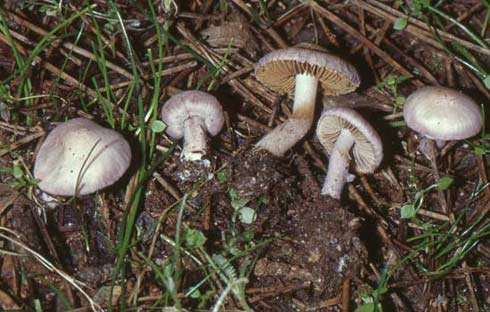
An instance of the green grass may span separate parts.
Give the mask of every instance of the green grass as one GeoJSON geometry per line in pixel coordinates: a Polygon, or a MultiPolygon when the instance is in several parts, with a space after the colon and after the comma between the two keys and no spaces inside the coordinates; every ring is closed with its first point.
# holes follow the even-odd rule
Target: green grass
{"type": "MultiPolygon", "coordinates": [[[[441,10],[438,6],[445,1],[437,1],[436,3],[426,0],[417,0],[413,2],[413,9],[412,14],[423,19],[431,28],[434,37],[444,48],[448,54],[453,56],[461,63],[480,77],[487,88],[490,89],[490,78],[489,71],[481,65],[479,61],[467,49],[456,42],[452,42],[448,45],[445,41],[441,39],[437,32],[432,26],[431,20],[433,21],[442,29],[444,29],[443,21],[452,23],[459,29],[465,33],[473,42],[484,49],[488,49],[490,47],[482,37],[468,26],[441,10]]],[[[481,33],[485,33],[488,23],[488,17],[486,17],[481,33]]],[[[488,16],[490,6],[485,2],[488,16]]]]}
{"type": "MultiPolygon", "coordinates": [[[[91,19],[94,25],[96,42],[96,46],[93,46],[93,52],[96,56],[96,62],[102,75],[104,83],[105,91],[105,97],[106,101],[103,102],[102,105],[108,122],[112,128],[115,128],[115,123],[114,116],[112,112],[112,107],[106,103],[117,103],[117,100],[110,87],[111,85],[106,65],[105,47],[101,38],[102,37],[99,25],[96,19],[93,14],[93,11],[90,11],[91,19]]],[[[103,97],[101,93],[98,91],[99,87],[94,76],[92,80],[99,97],[103,97]]]]}
{"type": "MultiPolygon", "coordinates": [[[[2,8],[0,8],[0,31],[4,34],[8,41],[13,53],[17,67],[19,72],[22,72],[26,66],[30,66],[30,64],[24,65],[26,64],[19,51],[16,45],[14,40],[11,35],[5,18],[4,13],[2,8]]],[[[22,92],[24,98],[29,99],[32,95],[32,82],[28,77],[26,82],[21,84],[19,88],[19,92],[22,92]]],[[[0,93],[0,99],[5,100],[6,96],[13,98],[10,94],[4,91],[0,93]]],[[[2,86],[7,86],[9,81],[15,77],[17,77],[15,73],[9,78],[2,82],[2,86]]],[[[26,105],[28,106],[32,103],[28,99],[26,105]]],[[[8,89],[5,87],[1,89],[3,90],[8,89]]],[[[29,124],[29,119],[26,123],[29,124]]],[[[18,94],[16,97],[20,97],[18,94]]]]}

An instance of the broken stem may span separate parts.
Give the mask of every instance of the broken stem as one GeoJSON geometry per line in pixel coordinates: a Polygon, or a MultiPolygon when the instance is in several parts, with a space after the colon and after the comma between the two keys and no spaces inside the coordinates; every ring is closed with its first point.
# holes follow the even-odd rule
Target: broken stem
{"type": "Polygon", "coordinates": [[[313,122],[314,109],[318,84],[318,79],[313,76],[306,74],[298,74],[295,78],[295,95],[292,115],[288,120],[271,131],[256,144],[258,148],[264,149],[277,156],[281,156],[303,138],[310,129],[313,122]]]}

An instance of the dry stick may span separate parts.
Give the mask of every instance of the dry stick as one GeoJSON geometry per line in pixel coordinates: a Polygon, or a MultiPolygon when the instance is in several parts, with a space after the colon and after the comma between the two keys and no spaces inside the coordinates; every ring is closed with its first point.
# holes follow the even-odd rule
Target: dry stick
{"type": "MultiPolygon", "coordinates": [[[[399,11],[377,1],[373,0],[352,0],[351,3],[358,6],[362,7],[368,11],[394,23],[399,18],[407,18],[409,25],[403,30],[412,34],[422,40],[440,49],[443,48],[437,40],[432,39],[432,35],[431,28],[426,23],[412,17],[407,16],[399,11]]],[[[446,32],[436,28],[435,29],[441,38],[451,42],[451,41],[456,42],[467,48],[479,53],[486,55],[490,55],[490,49],[484,48],[446,32]]]]}
{"type": "MultiPolygon", "coordinates": [[[[220,21],[221,17],[217,15],[207,14],[203,14],[192,12],[182,12],[178,14],[179,19],[180,18],[184,18],[191,19],[195,21],[197,27],[197,23],[202,24],[203,21],[207,20],[220,21]]],[[[194,26],[195,30],[197,30],[196,26],[195,28],[194,26]]]]}
{"type": "Polygon", "coordinates": [[[456,80],[455,80],[453,67],[452,60],[449,59],[451,58],[446,57],[445,60],[445,71],[447,79],[446,78],[447,86],[451,88],[456,88],[456,80]]]}
{"type": "MultiPolygon", "coordinates": [[[[173,55],[164,57],[160,59],[153,59],[152,63],[154,64],[158,64],[160,63],[164,64],[169,63],[173,63],[177,61],[187,60],[190,59],[194,59],[194,57],[192,54],[188,53],[180,53],[182,54],[173,55]]],[[[150,62],[149,61],[141,63],[144,66],[150,66],[150,62]]]]}
{"type": "MultiPolygon", "coordinates": [[[[308,305],[293,297],[292,300],[293,304],[298,308],[300,308],[296,310],[303,311],[316,311],[322,309],[329,308],[341,304],[341,298],[337,297],[321,301],[320,302],[315,304],[310,304],[312,303],[308,302],[308,305]]],[[[273,309],[268,309],[271,310],[273,309]]]]}
{"type": "MultiPolygon", "coordinates": [[[[266,290],[270,290],[268,291],[263,291],[262,294],[257,295],[252,297],[247,300],[250,303],[257,303],[255,302],[261,301],[267,298],[274,297],[283,294],[291,292],[310,287],[311,284],[312,283],[308,281],[290,285],[277,287],[270,287],[270,289],[263,289],[266,290]]],[[[249,294],[252,293],[259,292],[259,289],[250,289],[246,291],[248,295],[249,294]],[[249,291],[252,290],[252,292],[249,291]]]]}
{"type": "MultiPolygon", "coordinates": [[[[467,11],[468,12],[465,12],[455,19],[459,22],[462,22],[473,15],[475,13],[483,8],[483,4],[482,3],[478,3],[467,11]]],[[[445,28],[446,30],[447,31],[457,25],[449,21],[445,28]]]]}
{"type": "MultiPolygon", "coordinates": [[[[273,28],[265,26],[267,24],[262,17],[259,17],[259,25],[262,29],[268,33],[271,38],[275,41],[280,48],[286,48],[289,46],[273,28]]],[[[240,0],[230,0],[234,3],[244,11],[251,17],[255,17],[254,16],[249,8],[245,3],[244,1],[240,0]]]]}
{"type": "MultiPolygon", "coordinates": [[[[34,59],[35,63],[39,64],[56,76],[69,83],[81,90],[82,92],[86,92],[89,96],[95,99],[99,98],[97,93],[92,89],[88,87],[63,71],[62,71],[52,64],[46,61],[43,61],[40,57],[36,56],[34,59]]],[[[102,98],[102,100],[111,105],[112,109],[113,108],[117,107],[120,111],[124,113],[123,109],[114,104],[106,99],[102,98]]],[[[6,37],[2,34],[0,34],[0,41],[7,42],[5,43],[10,44],[6,37]]],[[[15,43],[18,50],[21,51],[19,43],[15,43]]],[[[24,52],[26,50],[22,49],[24,52]]]]}
{"type": "Polygon", "coordinates": [[[361,174],[360,179],[361,184],[373,201],[379,206],[384,205],[388,205],[388,203],[384,200],[377,197],[373,189],[367,180],[366,176],[361,174]]]}
{"type": "MultiPolygon", "coordinates": [[[[490,210],[490,201],[486,200],[488,201],[484,201],[484,205],[479,205],[477,209],[470,215],[470,222],[474,222],[475,219],[482,215],[487,214],[490,210]]],[[[485,164],[482,156],[478,156],[478,164],[481,178],[484,185],[489,182],[488,181],[488,177],[487,176],[485,164]]],[[[489,197],[490,199],[490,191],[489,187],[485,187],[485,194],[488,200],[489,197]]]]}
{"type": "Polygon", "coordinates": [[[221,79],[221,83],[224,84],[225,84],[234,79],[236,79],[245,74],[252,72],[254,69],[254,67],[252,66],[247,66],[223,77],[223,79],[221,79]]]}
{"type": "MultiPolygon", "coordinates": [[[[23,25],[38,34],[44,36],[48,34],[48,32],[30,22],[23,19],[19,16],[14,13],[9,12],[9,16],[13,18],[17,22],[23,25]]],[[[67,42],[62,42],[61,45],[67,49],[72,51],[93,61],[97,61],[97,57],[92,53],[71,43],[67,42]]],[[[134,79],[133,75],[124,69],[113,63],[107,60],[106,59],[105,65],[109,68],[131,80],[134,79]]],[[[10,30],[11,34],[15,37],[15,36],[19,35],[16,31],[10,30]]],[[[56,46],[58,43],[58,41],[52,41],[52,44],[56,46]]]]}
{"type": "MultiPolygon", "coordinates": [[[[484,160],[483,155],[477,155],[479,172],[480,172],[480,177],[482,181],[483,186],[484,185],[488,184],[488,178],[486,170],[486,168],[484,160]]],[[[489,197],[490,199],[490,188],[488,187],[486,187],[484,191],[488,199],[489,197]]]]}
{"type": "MultiPolygon", "coordinates": [[[[97,30],[92,24],[91,20],[89,20],[87,16],[83,15],[80,17],[87,27],[94,33],[99,33],[100,37],[103,42],[105,46],[110,47],[114,45],[114,43],[102,33],[97,31],[97,30]]],[[[117,49],[113,49],[111,54],[115,55],[124,61],[124,63],[129,64],[130,62],[126,56],[121,52],[117,49]]],[[[141,67],[139,62],[136,62],[136,66],[140,73],[144,73],[141,67]]],[[[74,11],[77,11],[78,9],[77,7],[71,4],[69,4],[70,8],[74,11]]]]}
{"type": "MultiPolygon", "coordinates": [[[[348,184],[348,191],[350,196],[358,203],[360,208],[366,212],[367,214],[376,219],[377,219],[383,229],[386,229],[388,226],[388,222],[379,214],[372,208],[369,206],[367,204],[357,190],[352,184],[348,184]]],[[[386,231],[385,234],[387,238],[388,236],[386,235],[386,231]]]]}
{"type": "Polygon", "coordinates": [[[415,59],[402,51],[400,48],[393,43],[388,40],[389,39],[384,38],[383,43],[389,48],[393,50],[403,56],[409,64],[416,68],[421,74],[433,84],[436,85],[440,85],[439,81],[422,65],[415,59]]]}
{"type": "MultiPolygon", "coordinates": [[[[201,6],[200,9],[201,13],[208,13],[214,1],[212,0],[207,0],[204,5],[205,6],[201,6]]],[[[194,28],[194,30],[197,30],[201,28],[203,23],[203,20],[199,20],[195,23],[194,28]]],[[[182,12],[179,16],[183,14],[182,12]]],[[[219,17],[218,18],[219,20],[219,17]]]]}
{"type": "Polygon", "coordinates": [[[378,47],[372,42],[370,41],[351,26],[335,15],[326,9],[317,4],[314,1],[311,5],[314,10],[328,19],[337,24],[345,31],[354,37],[359,40],[366,46],[391,66],[397,69],[400,73],[409,78],[415,78],[413,74],[402,66],[387,53],[378,47]]]}
{"type": "MultiPolygon", "coordinates": [[[[383,25],[374,42],[378,46],[385,37],[388,30],[389,30],[392,23],[390,21],[386,20],[383,25]]],[[[398,9],[401,3],[401,2],[396,1],[393,8],[398,9]]]]}
{"type": "Polygon", "coordinates": [[[394,155],[394,159],[404,164],[410,168],[414,169],[412,170],[417,170],[422,171],[426,173],[431,173],[431,169],[425,166],[414,161],[412,161],[402,156],[398,155],[394,155]]]}
{"type": "MultiPolygon", "coordinates": [[[[375,68],[375,66],[373,60],[371,56],[370,51],[367,47],[363,46],[363,52],[368,65],[370,67],[370,71],[373,73],[376,84],[380,81],[379,76],[375,68]]],[[[365,14],[365,10],[361,8],[359,8],[359,22],[362,36],[366,37],[367,34],[366,29],[365,14]]]]}
{"type": "Polygon", "coordinates": [[[277,18],[273,25],[275,27],[280,27],[289,20],[299,14],[305,9],[308,7],[302,3],[301,3],[290,9],[277,18]]]}
{"type": "MultiPolygon", "coordinates": [[[[41,218],[36,209],[34,205],[30,205],[31,209],[31,213],[39,231],[40,231],[44,242],[46,245],[49,252],[55,261],[57,265],[61,267],[62,265],[61,261],[56,250],[48,232],[45,223],[41,218]]],[[[71,305],[75,305],[75,299],[71,288],[69,284],[66,280],[63,280],[63,284],[65,289],[66,289],[68,300],[71,305]]]]}
{"type": "MultiPolygon", "coordinates": [[[[158,219],[157,226],[154,232],[152,239],[147,256],[147,259],[151,259],[153,255],[157,241],[158,235],[162,226],[162,223],[168,212],[176,205],[180,203],[180,197],[175,202],[163,210],[158,219]]],[[[131,292],[127,301],[136,303],[138,296],[138,291],[136,286],[131,292]]],[[[143,270],[136,276],[137,283],[141,283],[142,280],[147,270],[143,270]]]]}
{"type": "Polygon", "coordinates": [[[279,95],[275,92],[270,89],[263,84],[259,82],[254,78],[253,78],[249,77],[243,80],[244,85],[249,89],[254,91],[256,94],[260,94],[261,98],[267,100],[272,106],[274,102],[275,103],[279,95]]]}
{"type": "Polygon", "coordinates": [[[77,280],[63,271],[54,266],[50,261],[43,257],[43,256],[20,241],[11,236],[19,237],[17,233],[9,229],[4,227],[0,227],[0,231],[8,233],[9,235],[0,232],[0,237],[9,241],[10,242],[23,249],[30,254],[35,257],[37,261],[41,263],[48,271],[53,272],[57,274],[66,281],[70,284],[81,293],[90,304],[93,311],[103,311],[99,304],[93,301],[91,297],[84,291],[82,287],[86,287],[85,284],[77,280]]]}
{"type": "Polygon", "coordinates": [[[11,144],[5,148],[1,149],[0,150],[0,157],[18,148],[19,147],[28,143],[43,136],[46,133],[43,131],[39,132],[28,135],[25,137],[11,144]]]}
{"type": "Polygon", "coordinates": [[[318,18],[320,25],[325,35],[328,39],[329,43],[334,47],[339,48],[340,46],[340,45],[336,37],[336,36],[330,28],[326,23],[323,18],[318,18]]]}
{"type": "Polygon", "coordinates": [[[348,312],[350,311],[349,307],[350,295],[350,278],[346,278],[343,282],[342,289],[342,312],[348,312]]]}
{"type": "Polygon", "coordinates": [[[401,119],[403,116],[403,112],[397,112],[399,113],[394,113],[387,115],[384,116],[383,119],[388,121],[392,120],[401,119]]]}
{"type": "MultiPolygon", "coordinates": [[[[433,140],[429,140],[430,157],[429,161],[431,166],[433,177],[435,181],[433,182],[437,183],[440,179],[440,174],[437,166],[436,153],[434,144],[435,144],[433,140]]],[[[445,214],[449,213],[448,209],[448,205],[445,196],[444,191],[443,191],[438,188],[437,190],[438,198],[439,201],[442,209],[445,214]]],[[[451,213],[450,216],[452,215],[451,213]]],[[[455,220],[450,220],[453,221],[455,220]]]]}
{"type": "MultiPolygon", "coordinates": [[[[230,71],[230,65],[232,65],[231,61],[227,62],[227,64],[220,64],[221,60],[221,56],[218,55],[213,51],[205,46],[186,29],[183,24],[177,24],[176,28],[188,41],[189,46],[198,52],[202,53],[203,56],[215,66],[219,66],[226,72],[230,71]]],[[[245,98],[249,100],[253,104],[260,108],[267,113],[271,113],[271,109],[263,103],[251,92],[247,89],[239,79],[232,79],[227,83],[232,87],[245,98]]]]}
{"type": "Polygon", "coordinates": [[[2,308],[4,308],[9,311],[21,311],[21,309],[19,305],[17,305],[16,301],[6,292],[0,289],[0,301],[2,304],[2,308]]]}
{"type": "Polygon", "coordinates": [[[488,98],[490,98],[490,93],[483,83],[482,83],[481,79],[477,78],[474,73],[473,73],[469,71],[464,71],[464,70],[461,65],[457,64],[456,67],[456,68],[460,67],[459,68],[466,73],[476,87],[481,92],[488,98]]]}
{"type": "MultiPolygon", "coordinates": [[[[473,311],[480,311],[477,298],[474,289],[474,285],[471,277],[471,273],[469,272],[465,272],[464,274],[467,287],[469,291],[470,298],[472,305],[473,311]]],[[[467,267],[467,265],[466,261],[463,261],[462,265],[463,269],[467,267]]]]}
{"type": "MultiPolygon", "coordinates": [[[[441,213],[435,212],[428,210],[420,208],[417,212],[418,215],[420,215],[432,218],[433,219],[443,221],[450,221],[450,218],[446,215],[441,213]]],[[[401,209],[401,206],[403,205],[397,204],[399,205],[395,205],[394,208],[401,209]]]]}
{"type": "Polygon", "coordinates": [[[273,105],[272,113],[270,114],[269,119],[267,125],[270,128],[272,128],[274,124],[274,122],[278,113],[278,110],[281,105],[282,107],[282,101],[280,97],[278,97],[276,101],[273,105]]]}
{"type": "MultiPolygon", "coordinates": [[[[409,55],[405,53],[387,38],[380,35],[384,32],[384,27],[379,31],[374,28],[368,24],[366,24],[366,29],[372,34],[367,38],[375,38],[373,42],[377,47],[382,42],[391,49],[403,56],[407,61],[411,65],[417,69],[424,77],[434,84],[439,85],[438,81],[426,68],[409,55]]],[[[359,49],[363,47],[362,41],[357,47],[353,49],[353,53],[359,49]]],[[[350,18],[355,19],[354,14],[350,13],[347,10],[346,15],[350,18]]],[[[413,82],[418,86],[422,86],[424,84],[417,80],[413,82]]],[[[385,25],[391,25],[391,22],[387,21],[386,20],[385,25]]]]}
{"type": "Polygon", "coordinates": [[[14,204],[20,193],[15,191],[14,189],[11,189],[4,184],[0,184],[0,191],[2,194],[2,200],[0,203],[0,217],[2,216],[5,210],[13,204],[14,204]],[[6,194],[4,193],[9,192],[6,194]]]}
{"type": "Polygon", "coordinates": [[[245,122],[251,125],[255,128],[260,130],[264,132],[270,131],[271,129],[265,125],[262,124],[254,119],[253,119],[242,114],[237,114],[237,119],[241,121],[245,122]]]}
{"type": "Polygon", "coordinates": [[[173,75],[182,71],[196,67],[198,63],[196,61],[192,61],[187,63],[173,67],[165,69],[161,71],[154,74],[146,74],[141,77],[144,79],[151,79],[158,76],[162,77],[167,76],[173,75]]]}
{"type": "MultiPolygon", "coordinates": [[[[190,61],[192,62],[184,63],[184,64],[169,68],[161,71],[155,75],[153,74],[148,74],[141,77],[144,79],[149,79],[153,78],[158,75],[158,76],[162,77],[169,76],[179,73],[186,70],[191,69],[197,66],[197,62],[195,61],[190,61]]],[[[124,88],[135,82],[131,80],[132,81],[125,81],[118,83],[110,85],[110,90],[115,90],[119,89],[124,88]]],[[[107,91],[106,87],[102,87],[95,90],[102,92],[107,91]]]]}

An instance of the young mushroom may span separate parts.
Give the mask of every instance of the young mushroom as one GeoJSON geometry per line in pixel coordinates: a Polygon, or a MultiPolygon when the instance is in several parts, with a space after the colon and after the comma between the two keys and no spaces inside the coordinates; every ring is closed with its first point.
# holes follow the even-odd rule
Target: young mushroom
{"type": "Polygon", "coordinates": [[[213,136],[217,135],[224,125],[224,115],[221,105],[215,97],[207,93],[200,91],[185,91],[171,97],[164,105],[161,112],[161,118],[167,125],[166,133],[171,137],[175,139],[179,139],[184,138],[184,144],[181,157],[186,161],[200,161],[207,151],[207,145],[206,132],[213,136]]]}
{"type": "Polygon", "coordinates": [[[256,147],[264,149],[277,156],[281,156],[305,136],[313,122],[317,90],[319,83],[325,95],[339,95],[354,91],[360,85],[360,78],[355,68],[349,63],[338,57],[317,49],[311,49],[300,47],[295,47],[273,51],[264,57],[255,65],[255,77],[275,91],[294,94],[293,112],[288,120],[271,131],[257,143],[256,147]]]}
{"type": "Polygon", "coordinates": [[[479,106],[469,97],[455,90],[443,87],[423,87],[411,94],[406,100],[403,113],[407,126],[425,137],[436,141],[437,146],[440,148],[449,140],[462,140],[473,136],[479,133],[482,127],[481,111],[479,106]]]}
{"type": "Polygon", "coordinates": [[[115,183],[125,172],[129,166],[131,159],[131,151],[128,143],[123,136],[111,129],[105,128],[88,119],[80,118],[75,118],[60,124],[49,134],[41,146],[35,160],[34,169],[34,177],[39,180],[38,187],[43,191],[52,195],[71,196],[85,195],[95,192],[115,183]]]}
{"type": "Polygon", "coordinates": [[[319,121],[316,132],[321,143],[330,155],[327,176],[321,192],[322,195],[328,195],[335,199],[339,199],[345,183],[353,180],[348,171],[351,153],[359,173],[372,173],[379,165],[383,157],[383,152],[381,140],[377,133],[362,116],[353,110],[348,108],[334,108],[324,111],[319,121]]]}
{"type": "MultiPolygon", "coordinates": [[[[455,90],[443,87],[424,87],[419,89],[410,95],[405,102],[403,114],[407,126],[422,135],[424,137],[420,140],[419,149],[427,158],[430,162],[433,176],[437,182],[440,178],[439,170],[437,166],[436,157],[437,152],[434,146],[434,140],[438,148],[442,148],[448,140],[462,140],[473,136],[480,132],[482,125],[481,111],[478,105],[469,97],[455,90]]],[[[444,212],[448,211],[446,198],[442,190],[438,190],[438,198],[444,212]]]]}

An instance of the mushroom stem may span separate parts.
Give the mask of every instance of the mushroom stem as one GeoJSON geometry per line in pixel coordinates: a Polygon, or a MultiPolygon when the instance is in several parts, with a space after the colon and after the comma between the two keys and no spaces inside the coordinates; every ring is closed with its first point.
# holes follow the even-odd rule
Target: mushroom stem
{"type": "Polygon", "coordinates": [[[446,145],[447,141],[443,140],[435,140],[436,145],[438,149],[441,149],[446,145]]]}
{"type": "Polygon", "coordinates": [[[339,199],[344,185],[349,177],[350,176],[348,172],[350,158],[349,153],[355,141],[351,133],[347,130],[342,130],[335,144],[329,159],[329,165],[326,179],[322,188],[321,195],[328,195],[333,198],[339,199]]]}
{"type": "Polygon", "coordinates": [[[312,75],[304,74],[299,74],[295,76],[295,94],[293,108],[293,118],[300,118],[313,119],[314,111],[315,104],[318,85],[318,79],[312,75]]]}
{"type": "Polygon", "coordinates": [[[318,79],[313,76],[306,74],[299,74],[295,76],[295,93],[292,116],[286,121],[271,131],[258,142],[256,147],[264,149],[277,156],[282,156],[288,150],[304,137],[311,127],[314,116],[314,110],[318,85],[318,79]]]}
{"type": "Polygon", "coordinates": [[[194,161],[201,160],[203,155],[206,153],[207,145],[206,132],[206,128],[203,118],[196,116],[194,116],[189,118],[184,121],[184,142],[183,149],[181,157],[187,161],[194,161]]]}

